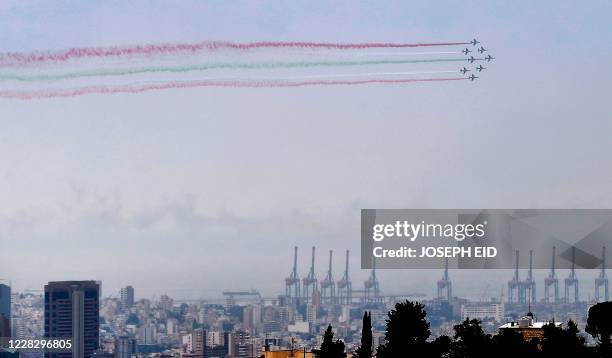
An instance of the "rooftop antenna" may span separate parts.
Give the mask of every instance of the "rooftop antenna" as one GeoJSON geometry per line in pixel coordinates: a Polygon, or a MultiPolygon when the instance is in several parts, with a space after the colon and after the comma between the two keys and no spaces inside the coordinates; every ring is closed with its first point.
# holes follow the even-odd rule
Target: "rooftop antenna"
{"type": "Polygon", "coordinates": [[[449,263],[448,256],[445,261],[444,280],[448,280],[449,277],[448,272],[448,261],[449,263]]]}
{"type": "MultiPolygon", "coordinates": [[[[531,311],[531,300],[528,300],[528,314],[529,314],[533,316],[532,312],[531,311]]],[[[528,286],[529,296],[530,294],[531,288],[529,287],[528,286]]]]}

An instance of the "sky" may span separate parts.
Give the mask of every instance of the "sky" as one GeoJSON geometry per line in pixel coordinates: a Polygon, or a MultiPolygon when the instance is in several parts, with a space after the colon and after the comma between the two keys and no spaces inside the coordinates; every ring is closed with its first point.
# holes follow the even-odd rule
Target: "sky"
{"type": "MultiPolygon", "coordinates": [[[[131,284],[142,297],[166,293],[179,297],[211,297],[226,289],[258,289],[270,296],[284,292],[283,279],[291,270],[293,245],[300,246],[299,274],[306,275],[311,245],[318,246],[318,278],[325,276],[328,249],[335,252],[334,276],[341,277],[343,250],[351,249],[354,286],[367,278],[369,272],[358,269],[359,217],[361,208],[610,208],[612,203],[612,122],[609,97],[612,30],[608,23],[612,5],[608,2],[539,1],[492,2],[486,1],[291,1],[184,1],[178,2],[148,1],[1,1],[0,6],[0,52],[21,52],[78,47],[217,40],[238,41],[420,42],[437,41],[468,41],[476,36],[497,58],[485,77],[473,82],[281,89],[205,88],[25,101],[0,99],[0,278],[12,281],[15,290],[40,289],[49,280],[102,279],[104,294],[115,295],[120,287],[131,284]]],[[[389,270],[379,274],[382,290],[432,293],[440,272],[389,270]]],[[[456,293],[471,296],[489,286],[497,292],[508,273],[477,273],[483,280],[474,280],[471,272],[454,272],[456,293]]]]}

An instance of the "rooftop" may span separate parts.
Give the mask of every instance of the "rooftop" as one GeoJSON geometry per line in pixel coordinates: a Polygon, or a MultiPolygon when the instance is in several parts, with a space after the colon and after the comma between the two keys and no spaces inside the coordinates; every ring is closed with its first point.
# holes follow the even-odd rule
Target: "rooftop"
{"type": "Polygon", "coordinates": [[[545,322],[534,322],[532,316],[525,316],[517,321],[509,322],[499,327],[501,329],[542,329],[545,325],[549,324],[553,324],[557,327],[561,327],[563,323],[559,322],[551,322],[553,321],[545,322]]]}

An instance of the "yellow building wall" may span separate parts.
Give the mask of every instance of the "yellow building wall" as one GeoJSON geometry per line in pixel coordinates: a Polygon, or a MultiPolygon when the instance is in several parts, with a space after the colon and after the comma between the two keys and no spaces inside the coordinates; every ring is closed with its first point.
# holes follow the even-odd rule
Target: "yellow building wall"
{"type": "Polygon", "coordinates": [[[264,354],[265,358],[305,358],[303,357],[310,358],[315,358],[314,354],[311,352],[306,352],[304,356],[304,354],[303,350],[284,350],[282,351],[272,351],[264,352],[264,354]]]}
{"type": "MultiPolygon", "coordinates": [[[[264,357],[267,358],[317,358],[312,352],[308,352],[304,355],[303,350],[284,350],[280,351],[272,351],[264,352],[264,357]]],[[[347,358],[351,358],[353,354],[347,354],[347,358]]]]}

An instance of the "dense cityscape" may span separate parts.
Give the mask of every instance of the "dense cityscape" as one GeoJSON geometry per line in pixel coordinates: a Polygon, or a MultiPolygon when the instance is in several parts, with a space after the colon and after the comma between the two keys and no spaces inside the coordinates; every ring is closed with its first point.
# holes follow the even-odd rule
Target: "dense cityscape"
{"type": "MultiPolygon", "coordinates": [[[[588,311],[595,303],[609,300],[609,287],[605,269],[601,269],[595,280],[595,300],[581,301],[578,279],[573,269],[563,281],[559,279],[553,265],[544,283],[544,296],[538,299],[535,280],[531,268],[522,280],[517,267],[508,283],[507,297],[483,297],[478,302],[454,296],[451,277],[447,266],[437,282],[437,295],[431,299],[422,294],[388,295],[381,289],[376,269],[371,270],[370,277],[361,285],[352,282],[349,273],[349,251],[346,252],[345,270],[339,280],[334,279],[332,269],[333,252],[329,251],[329,267],[322,279],[318,279],[315,268],[315,250],[313,246],[311,266],[306,276],[300,278],[297,269],[298,247],[294,252],[294,265],[284,282],[285,293],[276,297],[264,297],[256,290],[222,292],[224,299],[182,301],[165,294],[153,299],[137,297],[137,288],[128,285],[113,295],[101,297],[102,282],[96,281],[78,281],[50,282],[40,291],[11,292],[9,284],[0,284],[0,337],[12,337],[16,339],[42,337],[72,337],[77,356],[119,357],[291,357],[298,353],[313,354],[322,343],[323,333],[330,324],[337,337],[341,338],[349,355],[357,349],[361,335],[363,313],[371,312],[373,348],[384,343],[385,320],[388,312],[398,302],[409,300],[422,302],[426,309],[433,337],[451,334],[454,325],[468,318],[481,320],[483,331],[493,334],[503,327],[514,327],[514,322],[521,322],[527,312],[532,313],[527,327],[537,328],[539,322],[574,322],[584,331],[588,311]],[[559,292],[559,281],[564,285],[564,295],[559,292]],[[82,326],[80,333],[75,334],[75,325],[82,326]]],[[[72,353],[47,353],[46,357],[71,357],[72,353]]],[[[28,357],[42,356],[41,352],[20,353],[28,357]]]]}

